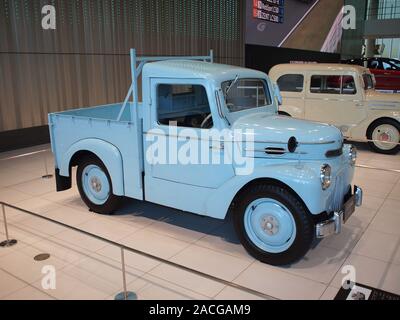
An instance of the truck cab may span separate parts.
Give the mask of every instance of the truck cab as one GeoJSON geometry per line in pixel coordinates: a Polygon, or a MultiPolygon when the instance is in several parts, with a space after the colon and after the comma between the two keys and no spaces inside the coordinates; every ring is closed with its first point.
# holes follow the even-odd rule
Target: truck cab
{"type": "Polygon", "coordinates": [[[181,210],[223,220],[230,211],[238,237],[248,252],[261,261],[275,265],[287,265],[301,258],[309,249],[313,240],[340,233],[342,225],[362,202],[362,189],[352,185],[357,151],[353,146],[344,144],[341,132],[333,126],[277,115],[278,97],[276,88],[265,73],[244,68],[213,63],[212,53],[208,56],[186,57],[138,57],[132,48],[131,53],[132,84],[123,103],[72,110],[49,114],[49,121],[52,149],[55,158],[57,191],[62,191],[71,187],[71,167],[77,166],[76,180],[81,197],[90,209],[101,214],[110,214],[118,209],[122,197],[148,201],[181,210]],[[138,80],[141,75],[142,102],[138,101],[138,80]]]}
{"type": "Polygon", "coordinates": [[[400,94],[394,94],[382,93],[375,90],[375,80],[369,69],[360,66],[343,64],[321,64],[311,63],[309,64],[282,64],[274,66],[270,71],[269,75],[279,86],[283,100],[279,110],[281,114],[303,119],[318,121],[334,125],[341,130],[346,139],[358,141],[367,141],[372,150],[385,154],[396,154],[400,149],[400,94]]]}

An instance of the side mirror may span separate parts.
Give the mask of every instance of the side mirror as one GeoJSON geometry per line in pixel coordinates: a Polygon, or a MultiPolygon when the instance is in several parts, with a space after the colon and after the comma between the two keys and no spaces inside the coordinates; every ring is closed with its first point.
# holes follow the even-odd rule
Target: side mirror
{"type": "Polygon", "coordinates": [[[278,104],[279,105],[277,106],[282,105],[283,99],[279,88],[277,84],[275,83],[273,84],[274,90],[274,95],[277,100],[278,104]]]}

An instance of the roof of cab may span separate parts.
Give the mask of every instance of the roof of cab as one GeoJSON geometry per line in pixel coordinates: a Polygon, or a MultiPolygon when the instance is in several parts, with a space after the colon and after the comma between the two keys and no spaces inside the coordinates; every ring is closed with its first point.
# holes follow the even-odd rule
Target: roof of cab
{"type": "Polygon", "coordinates": [[[369,72],[369,69],[356,65],[343,64],[325,63],[310,63],[298,64],[294,63],[292,64],[280,64],[275,66],[270,70],[270,74],[273,74],[277,72],[282,73],[282,71],[295,71],[293,70],[299,71],[349,71],[353,72],[362,73],[369,72]]]}
{"type": "Polygon", "coordinates": [[[241,78],[246,77],[266,77],[265,73],[258,71],[241,67],[193,60],[165,60],[161,61],[146,63],[143,68],[143,76],[149,76],[175,78],[192,78],[211,79],[223,81],[234,78],[238,74],[241,78]]]}

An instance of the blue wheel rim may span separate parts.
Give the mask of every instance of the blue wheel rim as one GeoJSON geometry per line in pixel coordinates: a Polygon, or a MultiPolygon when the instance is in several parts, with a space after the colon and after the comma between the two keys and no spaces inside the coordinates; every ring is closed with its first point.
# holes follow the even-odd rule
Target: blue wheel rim
{"type": "Polygon", "coordinates": [[[289,249],[293,243],[296,237],[296,225],[293,216],[286,206],[276,200],[268,198],[260,198],[250,203],[245,211],[244,218],[244,226],[246,234],[252,243],[263,251],[271,253],[280,253],[289,249]]]}
{"type": "Polygon", "coordinates": [[[93,164],[85,167],[83,170],[81,179],[83,190],[87,198],[93,203],[97,205],[102,205],[108,200],[110,193],[111,188],[107,177],[104,171],[98,166],[93,164]]]}

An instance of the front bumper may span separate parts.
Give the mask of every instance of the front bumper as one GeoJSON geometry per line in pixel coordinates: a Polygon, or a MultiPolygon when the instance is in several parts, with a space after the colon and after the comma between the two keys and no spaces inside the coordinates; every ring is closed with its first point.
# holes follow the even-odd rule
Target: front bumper
{"type": "Polygon", "coordinates": [[[340,234],[342,226],[353,213],[356,207],[362,206],[363,193],[362,189],[357,186],[354,186],[354,194],[349,196],[344,205],[342,209],[338,212],[334,212],[333,217],[325,221],[316,224],[316,238],[324,238],[334,234],[340,234]]]}

